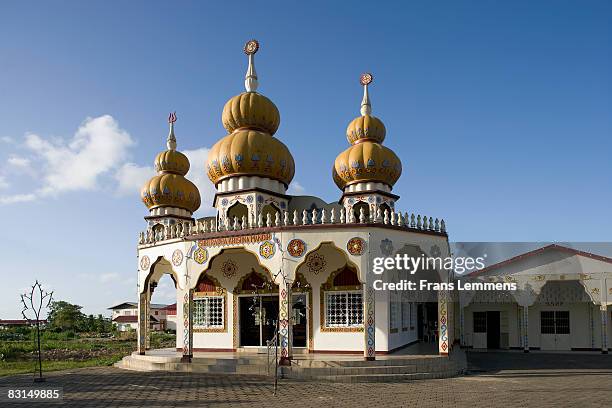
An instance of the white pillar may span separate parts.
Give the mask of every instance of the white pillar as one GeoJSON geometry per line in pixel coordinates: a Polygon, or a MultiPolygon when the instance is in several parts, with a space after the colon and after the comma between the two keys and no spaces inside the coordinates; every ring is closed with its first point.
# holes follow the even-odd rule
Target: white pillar
{"type": "Polygon", "coordinates": [[[601,350],[602,354],[608,354],[608,347],[607,324],[607,306],[602,304],[600,308],[601,312],[601,350]]]}
{"type": "Polygon", "coordinates": [[[364,331],[364,360],[375,360],[375,334],[376,330],[375,317],[375,291],[372,285],[366,282],[363,286],[363,309],[364,331]]]}

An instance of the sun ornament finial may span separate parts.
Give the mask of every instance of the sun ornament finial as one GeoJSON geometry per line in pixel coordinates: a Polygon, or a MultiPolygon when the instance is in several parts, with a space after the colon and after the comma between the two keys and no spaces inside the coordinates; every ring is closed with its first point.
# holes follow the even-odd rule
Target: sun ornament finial
{"type": "Polygon", "coordinates": [[[167,140],[167,148],[170,150],[176,150],[177,145],[176,142],[176,138],[174,132],[174,123],[175,123],[177,119],[176,112],[171,112],[168,117],[168,122],[170,126],[170,128],[167,140]]]}
{"type": "Polygon", "coordinates": [[[258,79],[254,64],[254,57],[255,53],[259,50],[259,41],[253,39],[246,42],[243,49],[245,54],[248,56],[248,66],[247,71],[245,77],[245,88],[247,92],[256,92],[258,85],[258,79]]]}
{"type": "Polygon", "coordinates": [[[247,55],[251,55],[257,53],[257,52],[259,48],[259,43],[257,40],[253,39],[246,42],[244,48],[244,53],[247,55]]]}
{"type": "Polygon", "coordinates": [[[362,116],[371,115],[371,104],[369,98],[368,90],[368,86],[373,80],[373,75],[370,73],[363,73],[360,77],[360,83],[364,88],[364,93],[361,105],[361,112],[362,116]]]}

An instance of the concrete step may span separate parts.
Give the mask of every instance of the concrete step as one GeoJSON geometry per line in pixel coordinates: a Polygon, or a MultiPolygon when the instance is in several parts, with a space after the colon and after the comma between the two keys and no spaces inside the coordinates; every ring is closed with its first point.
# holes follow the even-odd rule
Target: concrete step
{"type": "Polygon", "coordinates": [[[435,373],[458,369],[457,365],[455,364],[421,366],[415,364],[411,365],[385,366],[357,366],[353,367],[349,366],[339,367],[316,367],[310,368],[290,367],[282,367],[283,373],[293,376],[302,376],[337,375],[354,375],[377,374],[408,374],[422,372],[430,372],[435,373]]]}
{"type": "Polygon", "coordinates": [[[388,382],[400,382],[417,380],[447,378],[459,375],[454,371],[445,371],[447,372],[431,373],[392,374],[341,375],[314,376],[302,379],[313,381],[319,381],[343,383],[357,383],[388,382]]]}

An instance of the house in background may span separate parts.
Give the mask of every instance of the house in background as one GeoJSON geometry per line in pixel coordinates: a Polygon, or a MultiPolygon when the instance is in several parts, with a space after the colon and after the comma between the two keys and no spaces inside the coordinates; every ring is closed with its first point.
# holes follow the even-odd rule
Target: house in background
{"type": "MultiPolygon", "coordinates": [[[[111,318],[113,323],[117,328],[120,331],[136,330],[138,321],[138,304],[135,302],[125,302],[108,308],[113,311],[111,318]]],[[[150,306],[150,328],[154,331],[162,331],[166,330],[166,318],[167,314],[166,307],[169,305],[161,304],[152,304],[150,306]]],[[[177,315],[175,311],[173,315],[177,315]]]]}
{"type": "Polygon", "coordinates": [[[177,318],[176,313],[177,307],[176,303],[168,305],[164,308],[164,310],[166,314],[166,330],[171,330],[176,332],[177,326],[177,318]]]}
{"type": "Polygon", "coordinates": [[[612,296],[612,258],[553,244],[522,254],[472,273],[466,278],[490,282],[514,282],[517,286],[517,291],[464,291],[460,293],[459,323],[461,346],[479,349],[521,349],[527,352],[531,350],[557,350],[600,351],[605,354],[610,350],[609,340],[612,336],[612,318],[609,307],[612,296]]]}
{"type": "MultiPolygon", "coordinates": [[[[6,320],[0,319],[0,329],[7,329],[15,327],[27,327],[36,324],[36,320],[13,319],[8,319],[6,320]]],[[[38,322],[40,322],[41,326],[45,326],[47,323],[47,319],[42,319],[38,322]]]]}

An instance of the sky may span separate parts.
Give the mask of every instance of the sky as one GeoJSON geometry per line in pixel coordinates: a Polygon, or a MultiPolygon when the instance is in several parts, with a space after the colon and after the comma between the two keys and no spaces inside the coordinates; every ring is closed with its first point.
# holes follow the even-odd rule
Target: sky
{"type": "MultiPolygon", "coordinates": [[[[612,171],[612,81],[612,3],[605,1],[557,1],[487,1],[321,2],[71,1],[53,2],[5,1],[0,3],[0,219],[0,254],[3,266],[0,290],[0,318],[19,318],[19,294],[36,279],[55,292],[55,297],[82,305],[86,313],[105,313],[108,306],[136,298],[136,240],[147,212],[139,197],[140,184],[151,175],[153,157],[165,147],[168,112],[177,111],[176,134],[179,148],[192,160],[188,177],[198,185],[204,202],[197,215],[209,215],[214,189],[203,170],[209,147],[226,134],[220,119],[224,102],[242,91],[247,59],[241,50],[245,41],[256,37],[261,45],[256,60],[260,92],[273,100],[281,112],[281,126],[276,136],[290,148],[297,165],[291,192],[319,196],[329,202],[341,196],[330,175],[335,156],[348,147],[344,129],[359,112],[362,90],[357,81],[364,70],[375,74],[370,90],[373,114],[383,120],[388,131],[385,142],[402,160],[404,172],[392,191],[401,196],[398,209],[445,219],[451,241],[612,241],[612,171]]],[[[173,294],[167,282],[156,290],[153,303],[172,302],[173,294]]]]}

